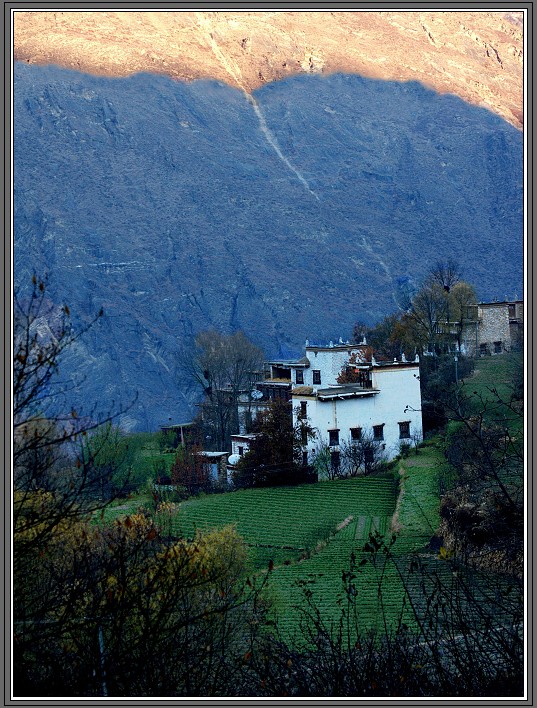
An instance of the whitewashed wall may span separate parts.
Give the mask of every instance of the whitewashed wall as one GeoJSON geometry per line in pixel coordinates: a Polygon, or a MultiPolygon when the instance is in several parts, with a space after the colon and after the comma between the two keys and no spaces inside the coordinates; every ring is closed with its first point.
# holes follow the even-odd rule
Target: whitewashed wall
{"type": "Polygon", "coordinates": [[[306,347],[306,356],[310,362],[310,366],[304,370],[304,385],[309,386],[313,386],[315,389],[337,384],[337,378],[345,364],[353,352],[360,352],[359,347],[350,347],[340,348],[336,345],[333,349],[322,349],[318,350],[306,347]],[[321,373],[321,382],[320,386],[313,383],[313,370],[319,370],[321,373]]]}
{"type": "Polygon", "coordinates": [[[307,448],[310,454],[319,442],[329,443],[329,429],[339,429],[340,442],[350,440],[350,428],[360,427],[365,435],[372,434],[373,426],[384,424],[384,434],[385,454],[387,459],[392,459],[399,453],[401,444],[399,422],[410,421],[410,439],[422,439],[422,422],[419,374],[419,365],[409,367],[373,368],[373,388],[381,389],[379,393],[361,397],[323,401],[315,397],[293,395],[293,407],[295,417],[302,401],[306,402],[309,421],[318,434],[317,440],[307,448]]]}

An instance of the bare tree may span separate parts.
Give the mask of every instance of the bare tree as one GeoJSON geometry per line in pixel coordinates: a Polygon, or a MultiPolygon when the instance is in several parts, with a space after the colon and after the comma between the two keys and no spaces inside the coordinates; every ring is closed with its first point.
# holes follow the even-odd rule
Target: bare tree
{"type": "Polygon", "coordinates": [[[457,261],[449,257],[446,261],[438,261],[433,267],[430,272],[430,278],[442,288],[445,292],[449,293],[454,285],[460,281],[462,276],[461,269],[457,261]]]}
{"type": "Polygon", "coordinates": [[[14,350],[14,459],[15,463],[13,515],[13,677],[16,695],[44,696],[147,695],[225,695],[225,691],[241,690],[245,664],[243,657],[251,650],[258,603],[256,585],[244,577],[245,548],[235,532],[226,528],[188,541],[164,537],[156,523],[140,511],[110,524],[103,514],[111,498],[102,499],[103,483],[114,473],[115,449],[109,448],[122,440],[116,429],[86,417],[69,407],[64,415],[57,406],[66,385],[58,376],[63,351],[81,335],[70,326],[69,310],[65,306],[56,322],[51,320],[45,285],[34,278],[32,291],[24,300],[17,296],[14,350]]]}
{"type": "Polygon", "coordinates": [[[312,464],[319,479],[324,480],[332,480],[340,478],[342,474],[341,462],[339,454],[334,455],[330,447],[321,441],[318,441],[313,457],[312,464]]]}
{"type": "MultiPolygon", "coordinates": [[[[25,297],[15,294],[14,309],[13,400],[14,532],[19,541],[18,550],[44,542],[57,526],[69,519],[79,518],[90,510],[100,508],[103,503],[101,496],[103,485],[102,471],[94,466],[94,459],[87,454],[87,440],[90,434],[111,420],[112,416],[96,417],[67,406],[67,393],[72,385],[61,379],[59,373],[62,355],[80,337],[89,329],[101,313],[83,329],[75,331],[71,324],[69,307],[54,308],[46,295],[46,284],[34,276],[30,293],[25,297]],[[41,511],[37,515],[34,510],[40,507],[41,511]]],[[[16,564],[26,556],[21,552],[15,555],[16,564]]]]}
{"type": "Polygon", "coordinates": [[[193,341],[193,346],[185,348],[179,357],[178,368],[183,383],[189,383],[202,391],[204,397],[200,407],[204,423],[210,435],[212,447],[222,450],[229,448],[229,436],[238,430],[238,417],[237,404],[240,393],[251,389],[257,372],[263,368],[264,355],[261,349],[248,340],[242,331],[229,335],[223,335],[214,330],[200,332],[193,341]]]}
{"type": "Polygon", "coordinates": [[[332,448],[322,441],[318,442],[314,455],[313,465],[320,479],[327,479],[331,480],[341,478],[371,474],[384,459],[383,442],[374,439],[373,434],[362,433],[359,438],[342,440],[337,449],[332,448]]]}
{"type": "Polygon", "coordinates": [[[445,320],[447,316],[447,294],[439,284],[433,279],[428,279],[412,300],[411,308],[407,314],[407,323],[416,342],[420,344],[422,350],[434,351],[439,339],[438,322],[445,320]]]}
{"type": "Polygon", "coordinates": [[[459,280],[451,289],[449,294],[450,314],[450,319],[456,331],[458,349],[461,350],[462,338],[465,326],[471,320],[477,319],[477,300],[475,290],[472,286],[465,282],[459,280]]]}
{"type": "Polygon", "coordinates": [[[383,460],[383,442],[374,439],[373,434],[362,433],[358,439],[352,440],[344,440],[340,446],[341,464],[345,475],[352,477],[369,474],[375,470],[383,460]]]}

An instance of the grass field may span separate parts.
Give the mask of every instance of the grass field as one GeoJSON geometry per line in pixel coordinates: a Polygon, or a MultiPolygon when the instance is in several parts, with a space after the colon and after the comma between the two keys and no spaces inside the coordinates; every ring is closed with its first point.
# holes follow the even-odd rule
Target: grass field
{"type": "MultiPolygon", "coordinates": [[[[289,637],[299,630],[304,587],[310,592],[326,624],[336,622],[346,598],[342,581],[342,572],[348,570],[352,553],[356,560],[356,591],[359,595],[360,621],[364,629],[377,626],[384,612],[392,623],[399,619],[404,591],[396,566],[390,562],[384,567],[381,554],[373,564],[364,549],[371,532],[389,540],[397,530],[397,541],[391,549],[404,569],[408,554],[426,547],[438,524],[438,472],[443,459],[438,446],[429,445],[399,462],[393,472],[384,475],[320,482],[310,485],[244,490],[223,494],[202,495],[174,505],[169,524],[173,535],[188,537],[230,524],[235,525],[249,549],[248,573],[266,573],[272,564],[267,590],[282,630],[289,637]],[[378,592],[379,583],[383,588],[381,605],[378,592]],[[368,562],[360,566],[360,561],[368,557],[368,562]]],[[[150,497],[141,495],[112,506],[107,510],[105,521],[134,512],[141,505],[149,505],[150,497]]],[[[412,620],[406,609],[405,619],[410,624],[412,620]]]]}
{"type": "Polygon", "coordinates": [[[359,523],[362,538],[374,522],[384,531],[395,508],[395,490],[393,477],[387,476],[320,482],[312,485],[244,490],[221,495],[210,495],[185,501],[179,505],[177,514],[173,522],[173,531],[178,535],[192,536],[196,530],[203,531],[233,523],[250,548],[251,570],[266,568],[271,560],[277,566],[287,561],[295,561],[309,553],[333,534],[338,526],[344,522],[350,523],[353,529],[359,523]]]}
{"type": "Polygon", "coordinates": [[[476,360],[474,374],[465,381],[471,391],[489,399],[493,397],[490,389],[496,389],[501,397],[509,396],[512,390],[515,369],[519,364],[522,354],[518,352],[511,352],[492,356],[482,357],[476,360]]]}
{"type": "Polygon", "coordinates": [[[309,592],[326,625],[337,623],[347,599],[341,573],[350,569],[351,553],[356,559],[354,584],[358,599],[357,605],[359,626],[365,630],[381,626],[386,618],[392,625],[400,620],[413,625],[413,615],[408,605],[403,607],[404,592],[403,581],[410,587],[416,582],[408,573],[410,555],[418,551],[425,552],[431,537],[437,529],[439,518],[438,479],[440,465],[444,464],[441,450],[435,445],[430,445],[399,462],[400,493],[392,516],[355,515],[351,523],[334,535],[326,545],[306,559],[296,564],[277,567],[271,575],[270,595],[283,631],[290,637],[298,633],[304,606],[304,591],[309,592]],[[370,533],[377,531],[388,543],[395,529],[398,537],[390,550],[396,562],[388,561],[382,551],[375,556],[363,550],[370,533]]]}
{"type": "Polygon", "coordinates": [[[400,461],[399,471],[401,476],[399,497],[396,514],[394,518],[394,527],[399,537],[399,549],[404,545],[406,551],[418,550],[426,546],[438,527],[440,521],[439,512],[439,476],[447,466],[445,459],[439,445],[439,440],[433,443],[421,448],[418,455],[412,455],[400,461]]]}
{"type": "MultiPolygon", "coordinates": [[[[396,462],[393,471],[385,475],[321,482],[312,485],[244,490],[222,494],[201,495],[174,505],[168,522],[174,535],[187,537],[231,524],[237,528],[249,550],[248,574],[269,573],[267,591],[281,630],[289,638],[298,633],[305,606],[305,593],[310,595],[320,613],[319,619],[327,625],[336,625],[348,601],[341,574],[350,569],[351,555],[355,558],[353,584],[358,600],[356,604],[361,629],[379,627],[385,619],[392,624],[401,619],[411,626],[414,620],[407,604],[403,608],[404,586],[412,588],[417,581],[409,572],[410,560],[415,553],[438,574],[449,572],[449,566],[427,548],[439,525],[439,479],[449,477],[449,470],[442,451],[442,440],[437,438],[430,440],[416,452],[396,462]],[[386,563],[382,551],[374,556],[363,549],[373,532],[389,543],[395,531],[397,539],[389,551],[395,562],[386,563]]],[[[509,396],[516,359],[515,353],[478,359],[475,374],[466,380],[463,389],[470,394],[491,401],[497,396],[509,396]]],[[[142,473],[148,475],[163,459],[167,467],[171,466],[174,456],[161,453],[155,442],[147,440],[139,449],[138,460],[142,473]]],[[[140,505],[151,506],[150,494],[142,494],[114,504],[106,512],[105,521],[135,512],[140,505]]]]}
{"type": "Polygon", "coordinates": [[[498,421],[506,422],[513,433],[521,431],[523,427],[523,419],[521,415],[513,415],[500,401],[509,401],[514,391],[517,378],[521,376],[522,358],[522,352],[511,352],[493,356],[482,357],[477,360],[474,373],[464,381],[461,391],[462,397],[471,399],[471,409],[480,413],[486,406],[485,420],[489,422],[498,421]]]}

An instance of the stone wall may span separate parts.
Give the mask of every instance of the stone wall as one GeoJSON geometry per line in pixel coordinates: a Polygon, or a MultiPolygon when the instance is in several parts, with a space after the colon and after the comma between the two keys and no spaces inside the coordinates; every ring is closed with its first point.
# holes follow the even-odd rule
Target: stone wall
{"type": "Polygon", "coordinates": [[[508,303],[487,303],[478,306],[479,323],[478,334],[479,354],[495,354],[510,350],[511,346],[511,339],[509,323],[509,308],[508,303]]]}
{"type": "Polygon", "coordinates": [[[477,307],[478,321],[466,324],[461,337],[461,348],[463,353],[468,356],[475,356],[477,351],[477,356],[498,354],[510,350],[521,343],[523,334],[523,305],[522,301],[480,303],[477,307]]]}

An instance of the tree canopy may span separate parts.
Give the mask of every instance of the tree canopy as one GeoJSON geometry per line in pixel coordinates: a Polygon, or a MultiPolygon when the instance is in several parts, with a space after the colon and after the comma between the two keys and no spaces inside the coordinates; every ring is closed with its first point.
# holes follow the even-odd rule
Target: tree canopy
{"type": "Polygon", "coordinates": [[[203,398],[200,408],[200,413],[205,429],[207,446],[219,450],[229,449],[230,435],[238,430],[237,400],[240,394],[251,389],[257,373],[262,370],[264,361],[264,352],[249,340],[241,330],[229,335],[224,335],[214,330],[202,331],[196,336],[192,346],[182,351],[179,358],[179,370],[183,382],[189,382],[202,392],[203,398]]]}

